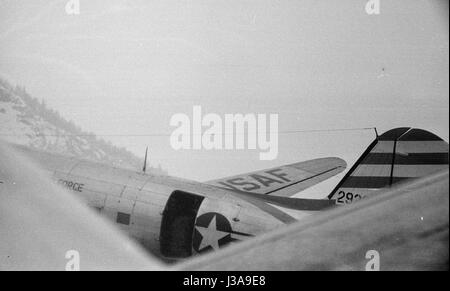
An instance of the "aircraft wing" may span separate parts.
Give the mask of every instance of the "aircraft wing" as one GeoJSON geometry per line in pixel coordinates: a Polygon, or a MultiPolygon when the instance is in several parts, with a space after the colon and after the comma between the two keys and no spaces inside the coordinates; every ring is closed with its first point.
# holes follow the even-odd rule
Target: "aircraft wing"
{"type": "Polygon", "coordinates": [[[329,157],[331,158],[320,158],[263,170],[247,173],[219,179],[206,182],[206,184],[239,193],[246,193],[289,197],[332,177],[342,172],[347,166],[345,161],[339,158],[329,157]]]}
{"type": "Polygon", "coordinates": [[[40,169],[5,145],[0,143],[0,270],[62,270],[80,267],[80,270],[158,270],[166,268],[158,260],[152,257],[124,235],[90,209],[85,206],[69,193],[50,182],[40,169]]]}

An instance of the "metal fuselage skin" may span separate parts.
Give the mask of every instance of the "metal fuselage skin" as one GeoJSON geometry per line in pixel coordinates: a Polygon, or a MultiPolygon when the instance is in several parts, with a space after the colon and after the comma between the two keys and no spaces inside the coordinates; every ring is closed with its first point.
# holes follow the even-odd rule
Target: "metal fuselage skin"
{"type": "Polygon", "coordinates": [[[59,184],[73,193],[137,241],[146,249],[157,256],[178,259],[220,248],[229,243],[242,240],[283,225],[283,222],[250,203],[222,189],[201,183],[172,177],[146,174],[54,154],[19,148],[21,152],[35,162],[59,184]]]}

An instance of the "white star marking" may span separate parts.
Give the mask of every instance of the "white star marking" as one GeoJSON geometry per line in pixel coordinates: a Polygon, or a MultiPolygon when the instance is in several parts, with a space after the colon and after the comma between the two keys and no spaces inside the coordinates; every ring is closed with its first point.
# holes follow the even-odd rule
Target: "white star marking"
{"type": "Polygon", "coordinates": [[[231,233],[219,231],[217,230],[216,215],[214,215],[214,216],[207,228],[198,226],[196,226],[196,228],[200,233],[202,235],[202,239],[201,243],[199,247],[199,251],[203,250],[205,247],[210,246],[215,250],[219,250],[219,240],[226,236],[230,234],[231,233]]]}

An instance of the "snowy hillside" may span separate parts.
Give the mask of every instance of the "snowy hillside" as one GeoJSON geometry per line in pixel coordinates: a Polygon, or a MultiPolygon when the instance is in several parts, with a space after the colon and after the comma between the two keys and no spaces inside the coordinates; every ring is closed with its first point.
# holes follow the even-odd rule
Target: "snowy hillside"
{"type": "MultiPolygon", "coordinates": [[[[57,112],[48,108],[45,104],[32,97],[22,88],[18,87],[14,87],[4,80],[0,79],[0,138],[7,141],[18,144],[26,145],[37,149],[69,155],[122,167],[136,170],[141,168],[143,161],[125,149],[116,147],[110,143],[100,139],[91,133],[84,132],[73,123],[66,120],[57,112]]],[[[161,168],[149,168],[149,172],[156,172],[160,174],[166,174],[161,168]]]]}

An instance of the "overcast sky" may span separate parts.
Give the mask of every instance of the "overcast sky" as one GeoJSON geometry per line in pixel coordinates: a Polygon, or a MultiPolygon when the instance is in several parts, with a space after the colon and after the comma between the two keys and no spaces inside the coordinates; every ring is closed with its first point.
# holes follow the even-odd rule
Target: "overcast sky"
{"type": "MultiPolygon", "coordinates": [[[[366,0],[340,1],[245,1],[164,1],[81,0],[80,15],[67,15],[65,11],[66,0],[53,1],[0,0],[0,75],[13,83],[25,86],[32,95],[38,97],[86,130],[102,135],[115,135],[104,137],[142,156],[146,145],[150,147],[151,165],[161,164],[173,175],[202,180],[324,156],[340,156],[351,165],[375,136],[372,131],[280,134],[278,159],[271,161],[259,161],[258,151],[174,151],[170,146],[168,136],[132,136],[159,133],[171,133],[170,118],[175,113],[192,114],[192,105],[201,105],[205,113],[278,113],[280,131],[295,130],[371,127],[377,126],[380,132],[399,126],[415,126],[433,131],[448,141],[449,131],[449,45],[448,1],[381,0],[380,15],[368,15],[365,10],[366,0]]],[[[328,185],[337,183],[337,177],[328,185]]]]}

